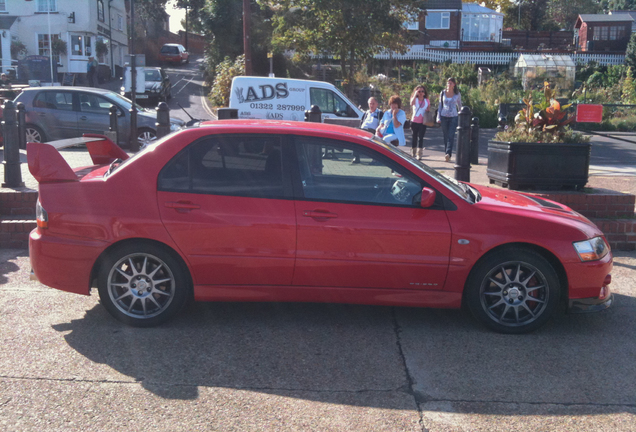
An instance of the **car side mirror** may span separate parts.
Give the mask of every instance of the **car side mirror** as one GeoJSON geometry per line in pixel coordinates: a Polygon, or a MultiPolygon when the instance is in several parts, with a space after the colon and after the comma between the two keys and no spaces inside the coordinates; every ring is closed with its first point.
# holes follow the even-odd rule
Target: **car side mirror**
{"type": "Polygon", "coordinates": [[[436,192],[430,188],[424,187],[422,190],[422,192],[420,200],[420,206],[423,208],[428,208],[432,207],[435,203],[436,199],[436,192]]]}

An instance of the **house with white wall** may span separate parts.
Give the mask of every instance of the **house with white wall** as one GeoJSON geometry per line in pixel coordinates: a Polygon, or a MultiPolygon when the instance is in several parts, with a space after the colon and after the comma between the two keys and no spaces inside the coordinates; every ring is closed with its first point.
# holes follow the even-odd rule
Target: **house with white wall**
{"type": "Polygon", "coordinates": [[[15,56],[34,55],[50,56],[51,41],[57,39],[65,41],[67,45],[67,52],[56,59],[59,65],[58,72],[85,73],[88,56],[94,56],[102,64],[109,65],[113,74],[117,66],[121,67],[124,63],[124,57],[128,52],[127,15],[127,0],[0,0],[0,54],[2,70],[5,71],[13,67],[19,58],[11,59],[11,42],[21,42],[26,48],[26,52],[15,56]],[[95,50],[98,41],[105,43],[108,48],[108,54],[98,57],[95,50]]]}

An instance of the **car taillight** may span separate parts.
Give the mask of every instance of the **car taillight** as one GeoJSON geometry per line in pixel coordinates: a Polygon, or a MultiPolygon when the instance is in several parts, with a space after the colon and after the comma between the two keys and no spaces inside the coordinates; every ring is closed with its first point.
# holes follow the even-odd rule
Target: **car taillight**
{"type": "Polygon", "coordinates": [[[39,200],[37,201],[36,210],[36,222],[38,227],[42,229],[47,229],[48,227],[48,215],[46,211],[42,206],[39,200]]]}

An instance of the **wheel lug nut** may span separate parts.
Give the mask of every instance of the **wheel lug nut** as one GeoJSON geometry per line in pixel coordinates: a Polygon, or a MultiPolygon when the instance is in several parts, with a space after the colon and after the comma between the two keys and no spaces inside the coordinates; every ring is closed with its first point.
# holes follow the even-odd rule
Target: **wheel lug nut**
{"type": "Polygon", "coordinates": [[[505,291],[504,290],[503,295],[508,295],[508,293],[509,292],[505,291]]]}
{"type": "Polygon", "coordinates": [[[149,286],[147,289],[147,292],[151,292],[151,288],[149,286]]]}
{"type": "Polygon", "coordinates": [[[523,300],[523,296],[519,296],[518,298],[519,300],[523,300]]]}
{"type": "Polygon", "coordinates": [[[134,283],[130,285],[133,287],[131,288],[135,288],[136,286],[136,284],[134,283]]]}
{"type": "Polygon", "coordinates": [[[515,300],[511,299],[509,301],[510,304],[514,303],[514,301],[515,300]]]}
{"type": "Polygon", "coordinates": [[[142,295],[143,293],[143,291],[139,290],[138,293],[138,295],[142,295]]]}

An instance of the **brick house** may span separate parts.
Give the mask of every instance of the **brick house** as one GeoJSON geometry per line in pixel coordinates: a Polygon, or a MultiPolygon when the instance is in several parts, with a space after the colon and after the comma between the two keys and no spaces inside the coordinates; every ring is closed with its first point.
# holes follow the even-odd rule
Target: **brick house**
{"type": "Polygon", "coordinates": [[[418,31],[419,34],[414,44],[419,45],[448,48],[459,48],[461,25],[461,16],[462,4],[461,0],[430,0],[426,2],[426,8],[423,12],[418,21],[413,23],[407,27],[409,30],[418,31]]]}
{"type": "Polygon", "coordinates": [[[407,30],[420,32],[414,44],[437,48],[472,50],[480,50],[497,48],[501,43],[503,19],[504,15],[475,3],[463,3],[459,0],[428,0],[419,20],[407,24],[407,30]]]}
{"type": "Polygon", "coordinates": [[[581,14],[577,19],[575,26],[574,40],[576,49],[581,52],[612,52],[625,53],[631,35],[634,19],[628,14],[615,14],[611,15],[601,14],[581,14]]]}

